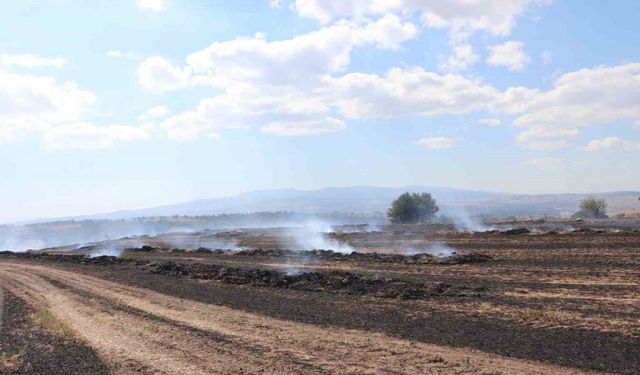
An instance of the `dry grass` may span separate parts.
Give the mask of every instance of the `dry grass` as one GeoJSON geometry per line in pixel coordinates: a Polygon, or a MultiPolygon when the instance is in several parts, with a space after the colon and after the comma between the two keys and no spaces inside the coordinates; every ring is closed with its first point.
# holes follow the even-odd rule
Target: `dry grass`
{"type": "Polygon", "coordinates": [[[32,317],[33,321],[37,326],[54,334],[60,337],[66,338],[70,338],[77,337],[77,333],[68,325],[64,322],[59,319],[48,309],[44,308],[35,311],[32,317]]]}

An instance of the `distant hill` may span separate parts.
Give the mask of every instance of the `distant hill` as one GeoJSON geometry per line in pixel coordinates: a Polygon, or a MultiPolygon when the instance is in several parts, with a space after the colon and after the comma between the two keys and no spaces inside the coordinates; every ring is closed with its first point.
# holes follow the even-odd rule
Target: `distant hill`
{"type": "MultiPolygon", "coordinates": [[[[482,215],[496,218],[546,216],[568,216],[576,211],[580,200],[589,195],[583,194],[562,194],[528,195],[464,190],[438,187],[410,186],[399,188],[388,188],[360,186],[304,191],[291,189],[259,191],[240,194],[231,197],[208,199],[138,210],[122,211],[88,216],[42,220],[35,220],[27,225],[0,225],[0,249],[23,250],[92,242],[127,236],[153,235],[169,232],[197,231],[206,229],[287,226],[326,224],[334,225],[368,223],[372,226],[387,222],[384,214],[391,201],[404,192],[431,192],[441,208],[440,213],[445,215],[456,225],[469,230],[483,230],[482,222],[476,216],[482,215]]],[[[609,204],[610,212],[632,212],[638,209],[640,192],[610,192],[593,195],[605,198],[609,204]]]]}
{"type": "Polygon", "coordinates": [[[281,189],[249,192],[227,197],[207,199],[137,210],[124,211],[81,217],[85,219],[106,219],[127,218],[148,216],[197,215],[275,211],[287,211],[303,213],[319,213],[342,212],[369,213],[384,212],[395,197],[404,192],[430,192],[438,202],[442,213],[461,213],[473,215],[508,216],[567,216],[576,211],[580,200],[591,195],[606,198],[611,212],[630,211],[640,207],[640,192],[612,192],[593,194],[553,194],[531,195],[466,190],[442,187],[418,186],[410,186],[395,188],[363,186],[353,187],[333,187],[316,190],[281,189]]]}

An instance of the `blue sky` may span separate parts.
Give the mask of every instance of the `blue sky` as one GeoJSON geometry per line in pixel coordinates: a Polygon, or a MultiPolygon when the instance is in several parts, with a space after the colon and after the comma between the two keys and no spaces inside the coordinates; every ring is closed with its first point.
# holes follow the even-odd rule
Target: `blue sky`
{"type": "Polygon", "coordinates": [[[0,3],[0,162],[1,220],[84,214],[150,206],[261,189],[293,187],[303,189],[357,185],[436,185],[471,189],[530,193],[635,190],[639,189],[640,133],[640,27],[637,23],[640,1],[601,2],[534,0],[356,0],[348,2],[325,0],[238,1],[188,0],[25,0],[0,3]]]}

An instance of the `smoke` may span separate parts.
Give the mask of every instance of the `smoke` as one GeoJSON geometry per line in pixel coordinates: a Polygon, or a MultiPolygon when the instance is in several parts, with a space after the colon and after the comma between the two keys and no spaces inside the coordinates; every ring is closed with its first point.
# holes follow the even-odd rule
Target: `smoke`
{"type": "Polygon", "coordinates": [[[381,232],[383,231],[383,227],[381,225],[377,224],[367,224],[368,230],[368,232],[381,232]]]}
{"type": "Polygon", "coordinates": [[[283,269],[283,271],[286,275],[291,276],[296,276],[301,274],[308,273],[309,271],[303,268],[292,268],[286,267],[288,268],[283,269]]]}
{"type": "Polygon", "coordinates": [[[286,259],[286,265],[282,271],[287,275],[293,276],[311,272],[311,270],[305,266],[310,262],[309,257],[302,252],[301,252],[295,257],[288,256],[286,259]]]}
{"type": "Polygon", "coordinates": [[[446,244],[438,242],[436,242],[430,246],[429,251],[428,253],[432,254],[432,255],[444,257],[445,256],[450,256],[456,254],[456,250],[451,247],[446,245],[446,244]]]}
{"type": "Polygon", "coordinates": [[[332,227],[333,232],[340,233],[348,234],[361,233],[380,232],[382,227],[378,224],[372,223],[367,224],[361,224],[355,225],[351,224],[347,225],[338,225],[332,227]]]}
{"type": "Polygon", "coordinates": [[[557,227],[558,230],[567,231],[572,231],[576,229],[574,226],[568,225],[562,225],[557,227]]]}
{"type": "Polygon", "coordinates": [[[178,227],[172,227],[167,230],[167,233],[192,233],[196,231],[193,227],[180,226],[178,227]]]}
{"type": "Polygon", "coordinates": [[[457,230],[464,231],[482,232],[494,229],[494,228],[487,226],[479,219],[469,214],[467,210],[463,207],[447,207],[446,214],[447,217],[450,218],[457,230]]]}
{"type": "Polygon", "coordinates": [[[426,253],[435,256],[441,257],[450,256],[456,254],[457,252],[455,249],[441,242],[434,242],[425,248],[421,248],[417,249],[412,247],[406,247],[402,249],[404,255],[410,256],[422,253],[426,253]]]}
{"type": "Polygon", "coordinates": [[[107,256],[120,257],[125,250],[123,247],[113,246],[104,246],[106,247],[101,247],[95,250],[88,254],[89,257],[92,258],[103,256],[107,256]]]}
{"type": "Polygon", "coordinates": [[[113,238],[119,238],[136,235],[154,235],[158,233],[154,225],[148,225],[136,220],[92,221],[72,221],[48,222],[20,225],[6,225],[0,226],[0,248],[18,252],[29,250],[36,250],[91,243],[103,241],[108,241],[113,238]]]}
{"type": "Polygon", "coordinates": [[[23,252],[29,250],[35,250],[44,248],[46,246],[44,241],[37,239],[31,239],[9,238],[5,238],[4,241],[0,242],[0,249],[4,249],[16,252],[23,252]]]}
{"type": "Polygon", "coordinates": [[[332,238],[328,235],[333,232],[332,226],[328,223],[317,220],[310,220],[312,221],[307,221],[303,227],[292,228],[288,230],[288,234],[293,237],[294,241],[300,250],[330,250],[341,253],[349,254],[355,250],[349,245],[332,238]]]}
{"type": "Polygon", "coordinates": [[[89,248],[90,250],[87,256],[91,258],[102,256],[106,256],[121,257],[124,252],[128,249],[141,247],[145,245],[145,243],[138,240],[133,240],[130,238],[122,238],[124,239],[110,241],[106,241],[81,245],[75,249],[83,253],[83,248],[89,248]]]}
{"type": "Polygon", "coordinates": [[[193,250],[202,248],[211,249],[220,249],[236,251],[245,249],[237,245],[237,241],[232,239],[226,239],[222,240],[214,238],[215,234],[189,233],[170,233],[172,234],[162,235],[153,238],[145,236],[139,237],[127,237],[117,240],[107,241],[82,245],[78,249],[85,247],[94,248],[89,255],[90,257],[105,256],[111,256],[120,257],[126,249],[139,248],[146,245],[168,249],[172,249],[176,248],[193,250]]]}
{"type": "Polygon", "coordinates": [[[217,232],[213,232],[205,234],[201,232],[196,232],[192,233],[177,233],[162,235],[154,239],[156,244],[164,248],[171,249],[171,248],[192,249],[206,248],[207,249],[222,249],[236,251],[244,250],[244,248],[239,245],[237,240],[230,238],[221,239],[217,237],[216,238],[217,232]]]}
{"type": "MultiPolygon", "coordinates": [[[[380,215],[329,213],[331,214],[306,214],[287,212],[258,212],[197,216],[145,217],[138,218],[52,221],[28,224],[0,225],[0,250],[20,251],[67,246],[74,244],[96,243],[102,241],[130,236],[156,236],[173,232],[192,233],[207,230],[227,230],[235,228],[267,228],[291,226],[300,226],[300,223],[317,220],[338,225],[355,225],[363,223],[383,224],[387,221],[380,215]]],[[[211,241],[200,245],[204,247],[237,248],[233,243],[218,243],[211,241]]]]}

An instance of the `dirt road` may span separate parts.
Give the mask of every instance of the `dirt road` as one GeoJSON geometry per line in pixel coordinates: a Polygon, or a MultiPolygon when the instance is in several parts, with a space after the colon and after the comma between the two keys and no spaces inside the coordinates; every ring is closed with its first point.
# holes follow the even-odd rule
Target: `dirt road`
{"type": "Polygon", "coordinates": [[[144,289],[135,288],[76,273],[43,266],[2,262],[0,266],[0,285],[32,305],[48,309],[80,338],[93,348],[116,373],[212,374],[299,373],[327,374],[331,373],[352,374],[372,373],[445,374],[507,373],[512,374],[575,374],[584,372],[531,361],[517,360],[466,349],[458,349],[403,340],[372,332],[325,327],[285,321],[215,305],[177,298],[144,289]]]}

